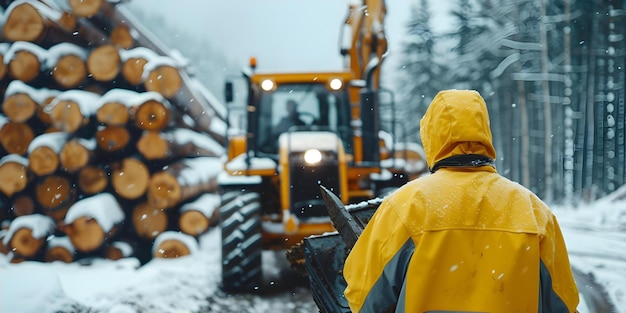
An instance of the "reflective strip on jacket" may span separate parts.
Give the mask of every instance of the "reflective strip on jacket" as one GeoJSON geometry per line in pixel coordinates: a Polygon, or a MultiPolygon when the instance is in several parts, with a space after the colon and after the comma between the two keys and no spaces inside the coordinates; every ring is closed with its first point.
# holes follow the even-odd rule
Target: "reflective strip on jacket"
{"type": "MultiPolygon", "coordinates": [[[[574,312],[579,300],[566,249],[556,218],[541,200],[525,188],[499,175],[493,166],[473,167],[443,167],[431,175],[420,178],[407,184],[383,201],[349,255],[344,266],[344,276],[348,284],[345,294],[353,312],[489,312],[493,313],[528,312],[574,312]]],[[[477,91],[441,91],[433,101],[421,123],[421,135],[429,167],[453,155],[476,154],[495,159],[486,105],[477,91]]]]}

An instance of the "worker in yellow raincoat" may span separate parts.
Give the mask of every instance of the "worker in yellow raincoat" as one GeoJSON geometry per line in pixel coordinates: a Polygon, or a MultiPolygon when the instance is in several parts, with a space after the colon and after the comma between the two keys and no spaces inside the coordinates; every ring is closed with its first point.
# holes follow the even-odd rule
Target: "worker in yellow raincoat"
{"type": "Polygon", "coordinates": [[[522,186],[499,175],[493,165],[496,154],[492,141],[487,107],[479,92],[466,90],[446,90],[438,93],[421,121],[420,133],[427,161],[432,174],[410,182],[384,200],[349,254],[344,267],[344,276],[348,284],[345,295],[353,312],[479,312],[501,313],[522,312],[575,312],[579,299],[564,241],[556,218],[547,206],[534,194],[522,186]]]}

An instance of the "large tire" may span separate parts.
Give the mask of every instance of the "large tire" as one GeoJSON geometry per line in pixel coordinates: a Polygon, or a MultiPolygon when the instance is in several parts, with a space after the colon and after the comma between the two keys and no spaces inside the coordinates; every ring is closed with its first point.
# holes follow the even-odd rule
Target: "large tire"
{"type": "Polygon", "coordinates": [[[233,293],[251,291],[258,288],[262,280],[262,265],[261,260],[262,252],[260,212],[260,197],[258,193],[240,189],[223,192],[220,214],[222,237],[222,290],[233,293]]]}

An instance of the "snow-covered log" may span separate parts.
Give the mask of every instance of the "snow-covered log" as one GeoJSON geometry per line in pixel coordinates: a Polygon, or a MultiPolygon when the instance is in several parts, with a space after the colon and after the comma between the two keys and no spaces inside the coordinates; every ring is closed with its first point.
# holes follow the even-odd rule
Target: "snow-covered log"
{"type": "Polygon", "coordinates": [[[133,157],[129,157],[112,164],[111,179],[112,187],[116,195],[122,198],[132,200],[137,199],[145,194],[150,178],[150,174],[146,165],[139,159],[133,157]]]}
{"type": "Polygon", "coordinates": [[[64,132],[52,132],[48,133],[42,134],[34,138],[30,144],[27,151],[29,163],[29,168],[35,175],[42,176],[52,174],[59,168],[60,162],[59,155],[63,146],[67,141],[68,135],[64,132]]]}
{"type": "Polygon", "coordinates": [[[10,154],[0,158],[0,177],[2,177],[2,183],[0,183],[0,192],[9,197],[25,189],[29,182],[28,167],[28,160],[20,155],[14,154],[10,154]]]}
{"type": "Polygon", "coordinates": [[[58,261],[66,263],[70,263],[74,261],[74,256],[76,252],[68,236],[50,236],[47,240],[46,248],[44,253],[43,260],[50,263],[56,261],[58,261]]]}
{"type": "Polygon", "coordinates": [[[132,212],[132,223],[135,233],[142,238],[153,239],[161,233],[167,230],[168,224],[168,217],[164,210],[156,207],[147,202],[142,202],[135,206],[132,212]]]}
{"type": "Polygon", "coordinates": [[[45,244],[46,238],[53,233],[55,224],[53,220],[45,215],[36,214],[18,217],[11,222],[8,232],[3,239],[3,244],[19,258],[29,259],[34,257],[41,251],[45,244]]]}
{"type": "Polygon", "coordinates": [[[196,253],[199,249],[198,244],[195,238],[191,236],[177,232],[172,231],[168,231],[159,235],[155,240],[153,247],[153,258],[176,258],[185,256],[196,253]]]}
{"type": "Polygon", "coordinates": [[[0,145],[7,154],[12,154],[25,155],[29,145],[35,136],[31,127],[25,123],[16,122],[10,121],[1,115],[0,116],[0,145]]]}
{"type": "Polygon", "coordinates": [[[102,246],[114,234],[119,230],[119,225],[124,221],[125,217],[123,210],[114,196],[109,193],[102,193],[78,201],[70,207],[64,220],[64,230],[76,250],[85,253],[94,251],[102,246]]]}
{"type": "Polygon", "coordinates": [[[184,156],[194,157],[198,156],[217,157],[224,154],[224,147],[212,138],[204,134],[189,129],[181,128],[161,132],[149,131],[145,131],[137,143],[137,149],[142,156],[149,160],[155,160],[186,157],[184,156]]]}
{"type": "Polygon", "coordinates": [[[220,195],[207,193],[199,197],[195,200],[182,205],[179,210],[180,212],[180,216],[178,220],[178,226],[183,233],[196,237],[205,232],[213,225],[217,225],[219,217],[218,210],[215,209],[220,206],[220,195]]]}
{"type": "Polygon", "coordinates": [[[20,80],[24,82],[29,82],[35,80],[40,74],[46,57],[47,51],[36,44],[24,41],[20,41],[13,43],[4,56],[5,62],[8,62],[8,74],[14,79],[20,80]]]}
{"type": "Polygon", "coordinates": [[[189,158],[170,164],[164,169],[152,175],[149,185],[147,193],[149,203],[158,208],[166,209],[171,208],[185,201],[207,192],[215,192],[217,189],[217,177],[222,168],[222,164],[219,158],[203,157],[189,158]]]}

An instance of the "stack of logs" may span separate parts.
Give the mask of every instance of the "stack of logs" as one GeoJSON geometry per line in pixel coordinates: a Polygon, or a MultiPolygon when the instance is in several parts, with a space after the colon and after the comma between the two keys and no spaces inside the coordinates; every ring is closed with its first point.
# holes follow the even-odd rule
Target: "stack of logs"
{"type": "Polygon", "coordinates": [[[196,239],[216,223],[217,190],[216,179],[222,165],[219,159],[224,151],[224,138],[220,135],[224,117],[223,108],[206,94],[187,74],[180,61],[174,58],[143,29],[119,8],[121,1],[67,0],[66,7],[53,0],[0,1],[0,25],[2,29],[0,48],[0,92],[3,96],[0,114],[0,250],[11,255],[12,263],[26,260],[71,262],[100,257],[115,259],[134,255],[144,263],[154,257],[174,257],[191,253],[196,239]]]}

